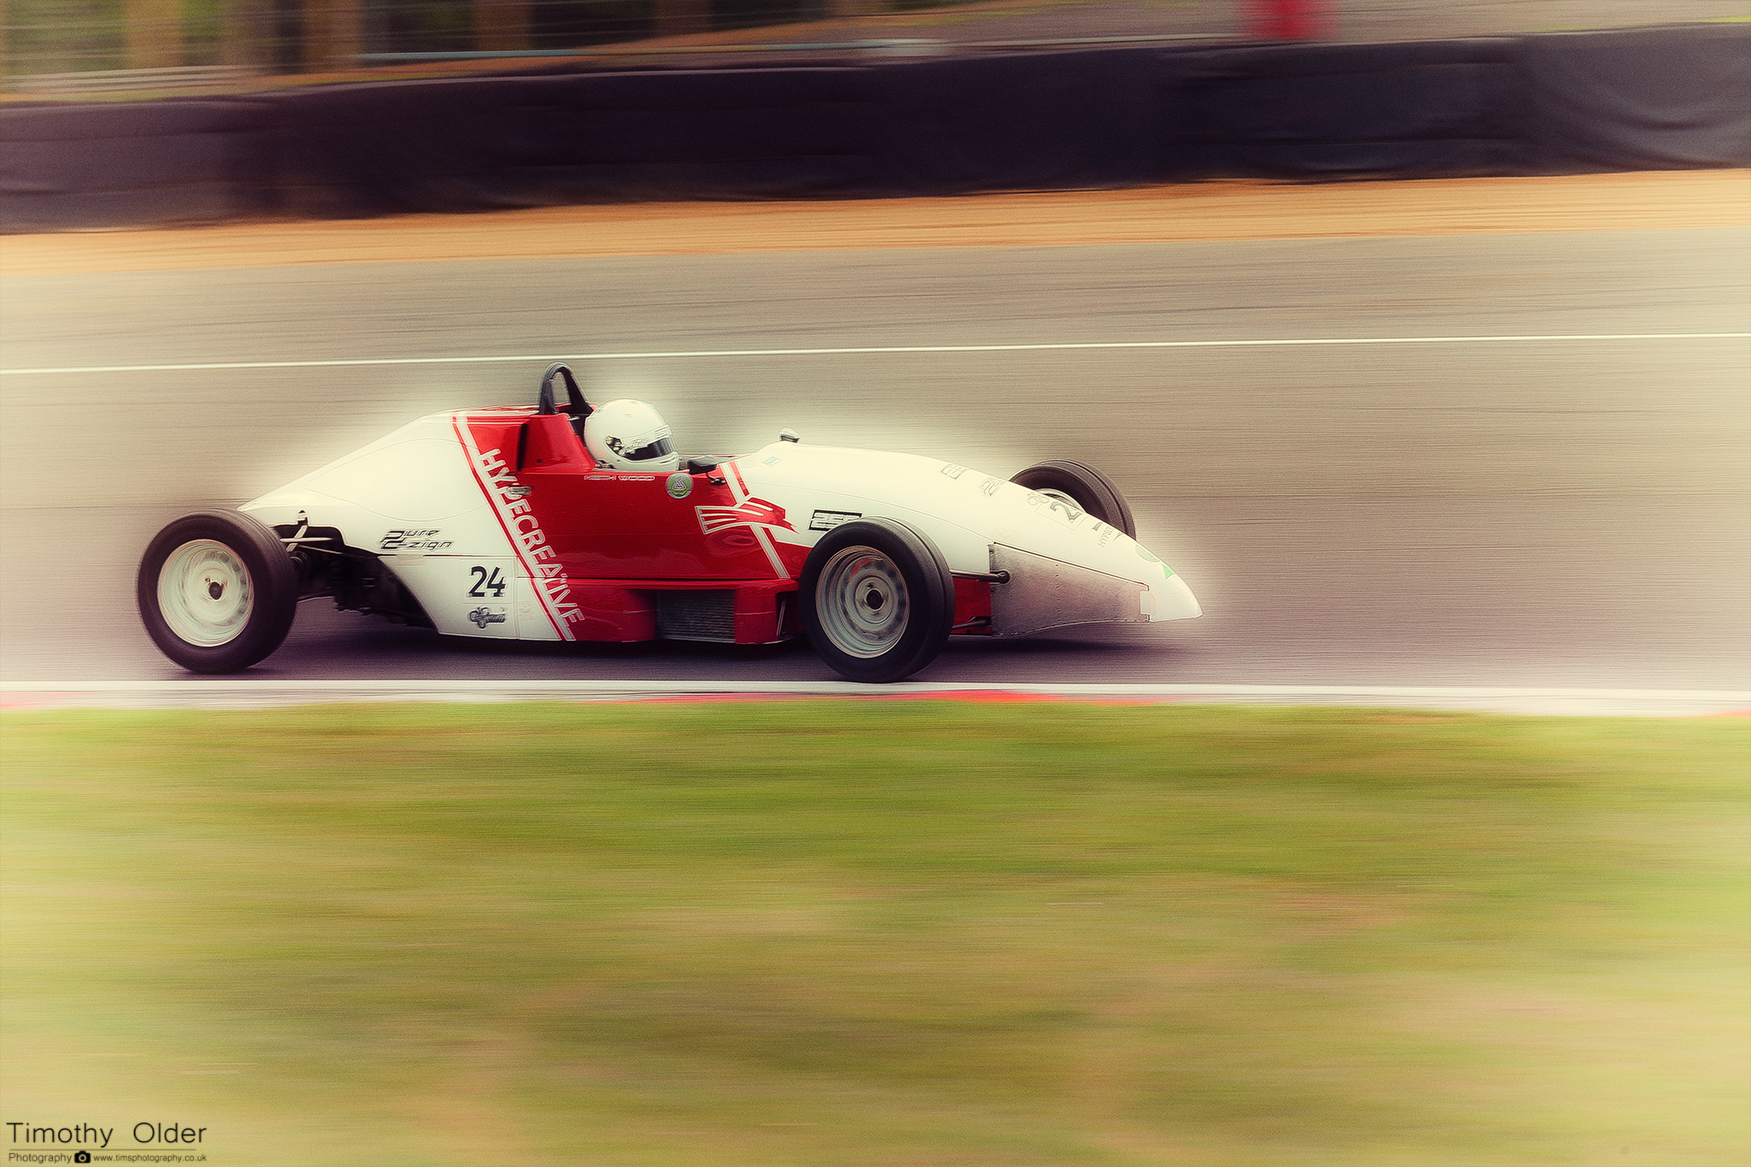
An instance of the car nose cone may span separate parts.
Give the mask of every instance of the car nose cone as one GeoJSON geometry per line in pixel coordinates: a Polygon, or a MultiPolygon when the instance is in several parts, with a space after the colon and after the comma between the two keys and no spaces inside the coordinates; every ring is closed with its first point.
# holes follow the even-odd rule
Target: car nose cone
{"type": "Polygon", "coordinates": [[[1151,616],[1151,621],[1160,621],[1201,617],[1202,611],[1201,606],[1187,584],[1176,574],[1169,574],[1163,582],[1152,585],[1151,590],[1154,606],[1151,616]]]}

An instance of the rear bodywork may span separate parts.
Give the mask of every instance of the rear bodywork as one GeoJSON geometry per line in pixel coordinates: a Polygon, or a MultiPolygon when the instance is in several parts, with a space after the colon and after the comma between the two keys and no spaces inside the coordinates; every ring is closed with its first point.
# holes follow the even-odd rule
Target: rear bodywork
{"type": "Polygon", "coordinates": [[[801,631],[795,584],[812,546],[833,527],[861,517],[905,522],[936,544],[955,576],[955,633],[1013,636],[1069,624],[1158,621],[1198,616],[1197,600],[1174,572],[1133,539],[1068,502],[958,465],[907,455],[780,442],[698,472],[642,474],[598,467],[565,415],[508,408],[433,414],[243,506],[287,541],[301,569],[304,596],[333,595],[339,605],[430,626],[447,635],[549,641],[640,641],[658,638],[756,644],[779,641],[801,631]]]}

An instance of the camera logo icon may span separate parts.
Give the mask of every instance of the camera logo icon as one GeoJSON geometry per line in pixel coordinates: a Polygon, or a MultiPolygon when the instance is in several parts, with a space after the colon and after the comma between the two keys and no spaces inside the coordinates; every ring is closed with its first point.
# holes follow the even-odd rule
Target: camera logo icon
{"type": "Polygon", "coordinates": [[[92,1162],[90,1152],[82,1150],[75,1153],[73,1160],[74,1163],[88,1163],[92,1162]]]}

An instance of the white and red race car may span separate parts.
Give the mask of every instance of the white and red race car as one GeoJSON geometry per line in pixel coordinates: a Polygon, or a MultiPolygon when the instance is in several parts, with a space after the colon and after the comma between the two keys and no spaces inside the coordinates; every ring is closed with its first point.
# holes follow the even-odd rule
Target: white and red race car
{"type": "Polygon", "coordinates": [[[693,458],[668,475],[610,470],[592,458],[581,436],[590,410],[569,368],[556,364],[545,373],[536,405],[439,413],[418,420],[234,511],[200,512],[174,520],[150,543],[138,573],[137,598],[148,633],[168,658],[197,673],[233,672],[255,664],[280,647],[301,599],[330,596],[338,606],[457,636],[521,640],[634,642],[661,638],[767,645],[802,633],[831,668],[853,681],[901,680],[931,662],[951,635],[1019,636],[1065,625],[1181,619],[1201,615],[1197,599],[1177,575],[1136,541],[1129,506],[1103,474],[1078,462],[1046,461],[1006,480],[921,456],[805,445],[790,435],[750,454],[727,459],[693,458]],[[555,403],[555,379],[564,381],[568,402],[555,403]]]}

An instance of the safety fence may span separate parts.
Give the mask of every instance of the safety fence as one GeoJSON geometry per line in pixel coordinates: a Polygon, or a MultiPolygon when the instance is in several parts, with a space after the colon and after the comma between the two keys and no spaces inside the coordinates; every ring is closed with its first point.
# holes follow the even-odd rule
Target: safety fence
{"type": "Polygon", "coordinates": [[[1303,179],[1567,173],[1751,165],[1751,25],[1689,25],[1608,32],[1364,45],[1313,44],[1156,48],[869,61],[782,68],[540,73],[283,90],[242,97],[104,105],[14,107],[0,112],[0,228],[12,232],[276,215],[342,217],[620,201],[894,196],[1118,186],[1223,177],[1303,179]]]}

